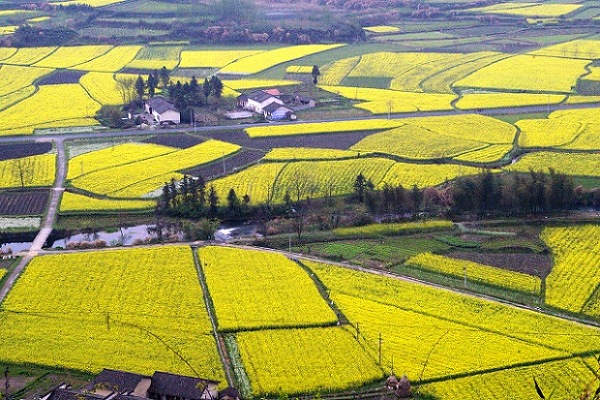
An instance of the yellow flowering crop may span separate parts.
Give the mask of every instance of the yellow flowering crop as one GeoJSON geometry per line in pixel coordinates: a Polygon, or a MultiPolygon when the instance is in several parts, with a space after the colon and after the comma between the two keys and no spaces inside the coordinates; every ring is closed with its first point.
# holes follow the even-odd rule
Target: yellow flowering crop
{"type": "Polygon", "coordinates": [[[500,89],[571,92],[578,78],[586,73],[585,67],[590,61],[584,60],[538,56],[525,54],[515,56],[499,61],[479,70],[455,83],[455,87],[471,87],[500,89]]]}
{"type": "Polygon", "coordinates": [[[242,170],[242,171],[219,178],[209,183],[214,186],[222,204],[225,204],[228,193],[232,187],[240,199],[247,194],[250,198],[252,204],[257,204],[269,201],[273,198],[275,183],[277,177],[286,165],[286,163],[262,163],[242,170]]]}
{"type": "Polygon", "coordinates": [[[272,330],[238,333],[236,337],[242,360],[251,382],[253,395],[278,395],[337,391],[351,387],[356,387],[383,378],[384,373],[373,356],[355,340],[347,327],[272,330]]]}
{"type": "Polygon", "coordinates": [[[503,3],[485,7],[473,8],[465,11],[490,14],[502,14],[529,17],[559,17],[573,12],[582,7],[582,5],[570,4],[549,4],[512,2],[510,3],[503,3]]]}
{"type": "Polygon", "coordinates": [[[462,278],[466,276],[468,280],[488,285],[497,286],[513,290],[539,295],[541,286],[541,282],[539,278],[534,276],[464,260],[460,260],[430,253],[422,253],[412,257],[404,262],[408,265],[438,273],[445,274],[458,278],[462,278]]]}
{"type": "Polygon", "coordinates": [[[559,57],[578,58],[592,60],[600,58],[600,40],[595,40],[579,39],[571,41],[557,44],[533,51],[529,54],[532,54],[559,57]]]}
{"type": "MultiPolygon", "coordinates": [[[[174,175],[177,179],[182,176],[175,171],[181,170],[213,161],[239,150],[239,146],[215,140],[210,140],[186,149],[180,150],[142,160],[86,173],[84,164],[84,174],[70,181],[73,186],[95,193],[113,195],[119,197],[140,197],[148,192],[159,188],[174,175]],[[151,184],[143,184],[136,187],[135,184],[150,180],[151,184]]],[[[75,171],[77,171],[77,165],[75,165],[75,171]]]]}
{"type": "Polygon", "coordinates": [[[53,153],[38,155],[0,161],[0,188],[18,187],[25,186],[51,186],[54,181],[56,157],[53,153]]]}
{"type": "Polygon", "coordinates": [[[323,67],[320,71],[322,74],[319,80],[321,84],[328,85],[339,85],[342,81],[355,67],[360,60],[360,56],[343,59],[327,65],[323,67]]]}
{"type": "Polygon", "coordinates": [[[95,211],[111,211],[151,209],[156,206],[156,201],[152,200],[129,200],[102,198],[96,198],[69,192],[64,192],[60,205],[60,212],[95,211]]]}
{"type": "Polygon", "coordinates": [[[30,264],[3,304],[0,314],[0,359],[16,363],[31,363],[96,372],[106,368],[111,368],[146,374],[159,370],[222,380],[224,376],[198,280],[190,248],[182,245],[169,247],[91,252],[36,257],[30,264]],[[191,364],[192,370],[183,359],[191,364]]]}
{"type": "Polygon", "coordinates": [[[38,128],[95,125],[99,124],[93,117],[100,107],[83,89],[79,84],[59,84],[55,85],[44,85],[32,96],[0,112],[0,118],[4,127],[1,132],[5,135],[31,133],[38,128]]]}
{"type": "Polygon", "coordinates": [[[344,150],[319,148],[288,147],[284,148],[273,148],[263,159],[266,161],[283,161],[306,160],[316,160],[354,158],[358,156],[359,152],[350,150],[344,150]]]}
{"type": "Polygon", "coordinates": [[[0,69],[0,97],[14,92],[25,87],[30,86],[34,83],[34,81],[53,71],[52,69],[40,68],[34,68],[9,65],[3,65],[0,69]]]}
{"type": "Polygon", "coordinates": [[[579,324],[502,304],[419,284],[307,261],[307,266],[313,270],[328,289],[331,297],[347,318],[354,324],[359,323],[360,330],[365,337],[365,345],[377,350],[378,334],[382,334],[384,367],[389,366],[392,357],[403,360],[401,364],[395,363],[398,375],[405,373],[413,380],[418,379],[422,372],[425,360],[429,360],[422,379],[450,377],[462,373],[473,373],[491,368],[505,367],[528,361],[539,361],[557,356],[571,357],[573,353],[596,352],[600,350],[600,344],[597,339],[600,329],[579,324]]]}
{"type": "Polygon", "coordinates": [[[310,66],[290,66],[286,68],[286,73],[299,74],[311,74],[314,67],[310,66]]]}
{"type": "Polygon", "coordinates": [[[34,94],[36,90],[35,86],[30,85],[6,95],[0,97],[0,111],[5,109],[29,97],[34,94]]]}
{"type": "Polygon", "coordinates": [[[600,154],[568,153],[537,152],[527,154],[522,157],[514,164],[507,169],[523,172],[529,172],[530,169],[547,171],[549,168],[553,168],[556,172],[565,173],[570,175],[593,176],[600,176],[600,154]]]}
{"type": "Polygon", "coordinates": [[[482,94],[464,94],[456,104],[456,108],[465,110],[474,109],[516,107],[537,105],[558,104],[565,100],[565,95],[560,95],[521,93],[486,93],[482,94]]]}
{"type": "Polygon", "coordinates": [[[180,60],[181,46],[146,46],[139,51],[136,56],[127,66],[128,68],[154,70],[154,69],[159,70],[164,66],[169,70],[174,70],[179,64],[180,60]]]}
{"type": "Polygon", "coordinates": [[[29,23],[37,23],[47,21],[51,19],[51,17],[49,16],[41,16],[37,17],[31,18],[26,21],[29,23]]]}
{"type": "Polygon", "coordinates": [[[74,179],[82,175],[88,174],[95,171],[144,160],[156,157],[177,151],[178,149],[161,145],[142,143],[125,143],[119,145],[113,146],[79,155],[69,160],[67,179],[74,179]]]}
{"type": "Polygon", "coordinates": [[[57,49],[56,47],[26,47],[24,48],[19,48],[15,54],[4,60],[3,59],[3,63],[21,65],[30,65],[46,57],[57,49]]]}
{"type": "Polygon", "coordinates": [[[79,46],[61,47],[35,64],[36,67],[63,68],[69,68],[84,63],[101,56],[109,51],[113,47],[106,45],[90,45],[86,46],[79,46]]]}
{"type": "Polygon", "coordinates": [[[551,119],[520,120],[515,124],[520,128],[521,132],[519,138],[519,146],[524,147],[556,147],[561,146],[572,141],[575,137],[584,127],[581,123],[558,118],[551,119]]]}
{"type": "Polygon", "coordinates": [[[136,55],[142,48],[142,46],[131,45],[133,46],[122,46],[114,47],[104,54],[96,58],[91,59],[91,60],[75,66],[73,69],[102,72],[117,72],[123,68],[134,59],[136,55]]]}
{"type": "Polygon", "coordinates": [[[484,400],[488,399],[495,400],[509,396],[511,400],[530,400],[536,398],[535,389],[532,385],[533,376],[545,393],[552,393],[552,398],[569,399],[577,399],[583,393],[593,376],[590,369],[581,357],[566,360],[542,362],[529,366],[509,368],[498,371],[489,372],[467,377],[426,384],[422,386],[422,391],[439,399],[484,400]],[[510,393],[507,393],[507,388],[510,388],[510,393]]]}
{"type": "Polygon", "coordinates": [[[400,28],[393,26],[381,25],[377,25],[379,26],[374,26],[364,27],[363,29],[369,32],[376,33],[392,33],[399,32],[400,28]]]}
{"type": "Polygon", "coordinates": [[[5,269],[0,269],[0,280],[2,279],[7,272],[7,270],[5,269]]]}
{"type": "Polygon", "coordinates": [[[393,78],[402,74],[416,67],[425,64],[443,60],[453,56],[453,54],[431,53],[419,53],[415,52],[411,53],[379,52],[362,55],[356,67],[346,76],[351,77],[384,77],[393,78]]]}
{"type": "Polygon", "coordinates": [[[92,98],[102,105],[122,105],[123,100],[117,87],[117,83],[114,78],[114,74],[106,72],[89,72],[80,78],[80,83],[85,90],[89,93],[92,98]]]}
{"type": "Polygon", "coordinates": [[[554,307],[563,309],[576,313],[580,312],[592,294],[596,291],[600,284],[600,226],[594,225],[579,225],[581,226],[557,227],[546,227],[542,232],[541,237],[552,250],[554,265],[552,270],[546,281],[546,303],[554,307]]]}
{"type": "Polygon", "coordinates": [[[329,122],[305,123],[282,125],[272,125],[261,127],[252,127],[245,130],[248,135],[253,138],[259,137],[280,136],[328,133],[337,133],[358,131],[390,129],[404,124],[403,120],[385,119],[366,119],[364,120],[356,120],[329,122]]]}
{"type": "Polygon", "coordinates": [[[392,154],[401,157],[417,159],[426,159],[447,158],[470,151],[478,150],[486,146],[486,143],[471,140],[461,139],[445,135],[417,126],[407,124],[403,126],[390,130],[374,134],[367,137],[351,147],[352,150],[372,152],[378,152],[392,154]]]}
{"type": "Polygon", "coordinates": [[[501,144],[495,145],[489,145],[481,149],[469,152],[453,157],[455,160],[462,161],[480,163],[489,163],[501,160],[507,153],[513,149],[513,144],[507,144],[505,145],[501,144]]]}
{"type": "Polygon", "coordinates": [[[181,61],[179,65],[180,68],[222,68],[231,63],[249,56],[255,55],[264,51],[265,50],[185,50],[181,52],[181,61]]]}
{"type": "Polygon", "coordinates": [[[290,80],[252,79],[238,79],[236,80],[222,80],[224,86],[228,87],[234,90],[245,90],[259,88],[269,88],[296,85],[300,83],[298,81],[290,80]]]}
{"type": "Polygon", "coordinates": [[[333,230],[334,235],[342,238],[382,236],[392,236],[406,234],[445,230],[450,230],[454,228],[454,224],[450,221],[440,220],[432,220],[430,221],[425,221],[402,223],[378,224],[373,224],[359,227],[339,228],[333,230]]]}
{"type": "Polygon", "coordinates": [[[333,49],[344,45],[342,44],[335,44],[331,45],[321,44],[311,44],[309,45],[302,45],[285,47],[267,51],[246,57],[242,58],[227,65],[218,72],[225,74],[234,74],[249,75],[254,74],[279,64],[290,61],[313,54],[333,49]]]}
{"type": "Polygon", "coordinates": [[[211,298],[214,305],[219,330],[224,331],[280,327],[296,327],[308,325],[323,325],[335,323],[337,319],[335,314],[318,291],[312,279],[299,265],[280,254],[261,251],[247,250],[223,247],[205,247],[200,250],[199,255],[211,298]]]}
{"type": "Polygon", "coordinates": [[[2,47],[4,48],[0,48],[0,61],[6,60],[7,59],[15,54],[18,50],[19,49],[7,47],[2,47]]]}
{"type": "Polygon", "coordinates": [[[385,183],[395,186],[401,185],[405,188],[410,188],[415,185],[421,188],[438,185],[443,183],[447,180],[451,180],[461,176],[475,175],[480,171],[478,168],[454,164],[413,164],[398,162],[393,165],[382,180],[378,187],[382,188],[385,183]]]}

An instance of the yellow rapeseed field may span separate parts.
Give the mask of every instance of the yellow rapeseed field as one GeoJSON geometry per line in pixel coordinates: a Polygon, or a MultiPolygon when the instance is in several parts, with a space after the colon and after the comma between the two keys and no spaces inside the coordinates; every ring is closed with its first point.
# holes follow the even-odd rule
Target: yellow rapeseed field
{"type": "Polygon", "coordinates": [[[443,183],[447,180],[451,180],[461,176],[476,175],[480,170],[477,168],[454,164],[411,164],[398,162],[393,165],[382,180],[379,186],[380,189],[386,183],[393,186],[397,186],[401,185],[406,188],[410,188],[414,185],[421,188],[438,185],[443,183]]]}
{"type": "MultiPolygon", "coordinates": [[[[178,179],[182,177],[177,171],[213,161],[237,151],[239,146],[215,140],[210,140],[195,146],[135,162],[116,166],[92,172],[79,176],[70,182],[74,186],[95,193],[120,197],[129,197],[133,198],[140,197],[149,192],[159,188],[166,182],[170,181],[171,177],[178,179]]],[[[74,169],[77,171],[77,164],[74,169]]]]}
{"type": "Polygon", "coordinates": [[[356,67],[346,76],[351,77],[385,77],[392,78],[399,76],[408,71],[419,66],[436,61],[446,60],[448,56],[452,57],[452,54],[432,53],[415,53],[376,52],[363,55],[356,67]]]}
{"type": "Polygon", "coordinates": [[[565,100],[565,95],[538,94],[524,93],[487,93],[483,94],[466,94],[461,97],[459,101],[455,104],[456,108],[466,110],[492,108],[519,107],[526,106],[539,105],[558,104],[565,100]]]}
{"type": "Polygon", "coordinates": [[[529,172],[530,169],[548,171],[548,168],[552,168],[558,172],[576,176],[600,176],[600,154],[570,153],[563,152],[559,153],[547,152],[536,152],[527,154],[519,158],[517,162],[508,168],[510,170],[525,172],[529,172]]]}
{"type": "Polygon", "coordinates": [[[94,100],[103,105],[123,105],[123,98],[122,98],[113,74],[108,72],[89,72],[80,78],[80,83],[82,86],[94,100]]]}
{"type": "Polygon", "coordinates": [[[515,124],[522,130],[519,139],[519,146],[524,147],[558,147],[566,144],[574,140],[577,135],[583,130],[585,126],[578,122],[557,118],[551,119],[543,119],[521,120],[515,124]]]}
{"type": "Polygon", "coordinates": [[[434,396],[439,399],[448,399],[475,400],[498,399],[508,392],[506,388],[510,387],[510,400],[530,400],[535,398],[535,387],[532,388],[532,377],[535,377],[537,382],[545,393],[552,393],[552,398],[569,399],[577,399],[585,391],[586,387],[592,380],[593,375],[590,368],[582,358],[574,358],[565,360],[542,362],[529,366],[510,368],[502,370],[479,374],[467,377],[426,384],[421,388],[424,392],[434,396]]]}
{"type": "Polygon", "coordinates": [[[286,73],[301,74],[311,74],[314,67],[310,66],[290,66],[286,68],[286,73]]]}
{"type": "Polygon", "coordinates": [[[4,302],[0,315],[0,359],[14,363],[28,363],[77,369],[97,373],[105,367],[150,375],[157,370],[223,380],[224,375],[204,303],[190,248],[183,246],[168,247],[90,252],[36,257],[29,265],[4,302]]]}
{"type": "Polygon", "coordinates": [[[546,227],[542,232],[541,237],[551,250],[554,262],[553,268],[550,274],[546,279],[546,304],[575,313],[581,312],[600,285],[600,225],[578,225],[565,227],[546,227]]]}
{"type": "Polygon", "coordinates": [[[343,59],[327,65],[320,69],[321,75],[319,82],[324,85],[339,85],[342,81],[355,67],[360,60],[360,56],[357,56],[349,58],[343,59]]]}
{"type": "Polygon", "coordinates": [[[113,146],[79,155],[69,160],[67,179],[74,179],[80,176],[100,170],[144,160],[156,157],[177,151],[179,149],[160,145],[144,143],[126,143],[113,146]]]}
{"type": "Polygon", "coordinates": [[[156,206],[156,201],[152,200],[130,200],[102,198],[96,198],[69,192],[64,192],[60,205],[60,212],[75,212],[112,211],[150,209],[156,206]]]}
{"type": "Polygon", "coordinates": [[[311,278],[299,265],[280,254],[260,251],[211,246],[201,248],[199,255],[209,291],[216,313],[218,329],[222,331],[232,331],[261,328],[312,326],[335,324],[337,317],[320,294],[311,278]]]}
{"type": "Polygon", "coordinates": [[[489,145],[481,149],[469,152],[453,157],[455,160],[462,161],[480,163],[489,163],[501,160],[507,153],[513,149],[513,144],[496,144],[494,145],[489,145]]]}
{"type": "Polygon", "coordinates": [[[43,59],[53,52],[58,48],[55,47],[27,47],[23,48],[19,48],[16,53],[7,59],[3,60],[3,63],[19,65],[25,65],[25,66],[33,64],[43,59]]]}
{"type": "Polygon", "coordinates": [[[406,158],[419,159],[429,159],[446,158],[467,152],[472,151],[486,147],[486,143],[482,142],[465,139],[459,139],[451,136],[447,136],[421,127],[408,124],[397,128],[368,136],[350,148],[353,150],[364,152],[373,152],[386,153],[406,158]]]}
{"type": "Polygon", "coordinates": [[[0,161],[0,188],[8,188],[26,186],[51,186],[54,181],[56,157],[54,154],[45,154],[0,161]]]}
{"type": "Polygon", "coordinates": [[[181,52],[181,61],[179,65],[180,68],[222,68],[231,63],[249,56],[255,55],[264,52],[264,50],[185,50],[181,52]]]}
{"type": "Polygon", "coordinates": [[[344,45],[342,44],[334,44],[330,45],[320,44],[312,44],[308,45],[302,45],[285,47],[263,52],[250,56],[242,58],[227,65],[218,72],[228,74],[252,75],[279,64],[290,61],[313,54],[333,49],[344,45]]]}
{"type": "Polygon", "coordinates": [[[136,55],[142,48],[142,46],[133,45],[131,46],[121,46],[115,47],[99,57],[92,59],[91,60],[75,66],[74,69],[101,72],[116,72],[122,69],[134,59],[136,55]]]}
{"type": "Polygon", "coordinates": [[[553,357],[571,357],[573,352],[596,351],[600,350],[597,336],[600,332],[598,328],[590,327],[494,302],[404,281],[351,270],[335,266],[306,262],[328,289],[331,297],[352,324],[359,324],[363,345],[377,351],[379,333],[382,337],[383,369],[389,368],[393,356],[397,375],[407,374],[410,380],[441,378],[453,378],[458,374],[471,374],[528,362],[541,362],[553,357]]]}
{"type": "Polygon", "coordinates": [[[350,330],[344,327],[325,328],[272,330],[238,333],[236,337],[242,360],[250,380],[253,395],[276,396],[287,394],[298,394],[336,391],[365,384],[383,378],[385,373],[377,364],[377,360],[354,339],[350,330]]]}
{"type": "Polygon", "coordinates": [[[501,3],[490,6],[468,9],[467,12],[473,12],[491,14],[500,14],[513,15],[527,17],[559,17],[573,12],[582,7],[582,5],[574,4],[548,4],[516,2],[512,2],[510,3],[501,3]]]}
{"type": "Polygon", "coordinates": [[[342,238],[363,237],[394,236],[403,234],[407,234],[446,230],[450,230],[454,228],[454,224],[450,221],[444,220],[430,220],[428,221],[411,222],[403,223],[374,224],[357,227],[338,228],[333,230],[334,235],[342,238]]]}
{"type": "Polygon", "coordinates": [[[462,279],[464,277],[470,281],[504,288],[536,295],[540,295],[541,281],[538,277],[464,260],[461,260],[429,253],[421,253],[406,260],[405,264],[436,273],[447,275],[462,279]]]}
{"type": "Polygon", "coordinates": [[[8,65],[3,65],[0,69],[0,97],[31,85],[38,79],[52,72],[52,69],[42,68],[36,68],[8,65]]]}
{"type": "Polygon", "coordinates": [[[578,78],[586,73],[585,68],[589,61],[583,60],[522,54],[501,60],[479,70],[455,83],[455,87],[468,87],[502,89],[565,92],[571,92],[578,78]]]}
{"type": "Polygon", "coordinates": [[[245,90],[259,88],[271,88],[276,87],[296,85],[300,83],[300,82],[292,80],[261,79],[260,79],[238,79],[234,80],[222,80],[224,86],[228,87],[234,90],[245,90]]]}
{"type": "Polygon", "coordinates": [[[2,47],[4,48],[0,48],[0,61],[6,60],[8,58],[14,55],[18,50],[19,49],[7,47],[2,47]]]}
{"type": "Polygon", "coordinates": [[[83,89],[79,84],[42,85],[34,95],[0,112],[0,119],[3,125],[2,134],[6,135],[15,134],[28,134],[39,128],[97,125],[98,123],[93,117],[100,107],[83,89]]]}
{"type": "Polygon", "coordinates": [[[226,200],[229,190],[233,188],[239,198],[248,195],[252,204],[258,204],[271,201],[273,197],[275,182],[277,177],[281,171],[286,165],[286,163],[261,163],[238,172],[212,181],[209,185],[214,185],[222,204],[226,204],[226,200]]]}
{"type": "Polygon", "coordinates": [[[579,39],[550,46],[530,52],[533,54],[558,57],[577,58],[592,60],[600,58],[600,40],[579,39]]]}
{"type": "Polygon", "coordinates": [[[15,91],[9,94],[0,97],[0,111],[5,109],[29,97],[36,92],[36,87],[31,85],[15,91]]]}
{"type": "Polygon", "coordinates": [[[374,131],[394,128],[405,124],[399,119],[369,119],[367,120],[356,120],[329,122],[309,123],[282,125],[276,125],[260,127],[252,127],[246,129],[246,133],[253,138],[275,136],[302,135],[307,134],[332,133],[337,133],[372,130],[374,131]]]}
{"type": "Polygon", "coordinates": [[[366,153],[360,153],[356,151],[320,148],[287,147],[285,148],[275,148],[265,155],[264,160],[267,161],[283,161],[306,160],[315,160],[355,158],[360,154],[364,155],[366,153]]]}
{"type": "Polygon", "coordinates": [[[111,50],[112,46],[104,45],[90,45],[86,46],[77,46],[61,47],[34,65],[37,67],[62,68],[69,68],[84,63],[101,56],[111,50]]]}

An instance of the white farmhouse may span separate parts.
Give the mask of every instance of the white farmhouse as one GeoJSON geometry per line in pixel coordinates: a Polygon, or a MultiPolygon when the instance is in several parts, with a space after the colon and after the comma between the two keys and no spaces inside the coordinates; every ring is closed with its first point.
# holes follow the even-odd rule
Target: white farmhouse
{"type": "Polygon", "coordinates": [[[149,99],[145,104],[145,111],[153,116],[154,120],[159,123],[167,123],[171,122],[176,124],[180,124],[180,113],[174,105],[163,98],[159,96],[149,99]]]}
{"type": "Polygon", "coordinates": [[[263,90],[257,90],[247,94],[243,94],[237,97],[237,101],[238,107],[263,115],[265,107],[275,103],[280,105],[284,105],[283,101],[277,97],[263,90]]]}

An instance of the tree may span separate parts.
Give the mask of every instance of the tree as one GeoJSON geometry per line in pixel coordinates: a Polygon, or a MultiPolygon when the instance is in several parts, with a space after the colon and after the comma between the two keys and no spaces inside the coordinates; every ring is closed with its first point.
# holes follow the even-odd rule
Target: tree
{"type": "Polygon", "coordinates": [[[164,66],[163,66],[160,71],[159,73],[160,81],[162,85],[163,88],[165,88],[169,85],[170,77],[170,73],[168,69],[164,66]]]}
{"type": "Polygon", "coordinates": [[[145,92],[145,84],[143,78],[139,74],[135,83],[135,90],[140,101],[142,100],[145,92]]]}
{"type": "Polygon", "coordinates": [[[314,65],[312,69],[311,76],[312,74],[313,80],[313,84],[315,84],[316,85],[318,81],[318,76],[322,75],[321,74],[317,65],[314,65]]]}
{"type": "Polygon", "coordinates": [[[212,75],[210,83],[212,88],[213,95],[214,93],[215,98],[219,99],[221,97],[223,90],[224,87],[222,82],[216,75],[212,75]]]}
{"type": "Polygon", "coordinates": [[[361,203],[363,203],[365,199],[365,194],[368,189],[372,188],[373,184],[368,181],[361,172],[357,176],[353,185],[354,193],[357,200],[361,203]]]}
{"type": "Polygon", "coordinates": [[[212,92],[213,90],[211,84],[207,78],[205,78],[205,79],[202,86],[202,91],[206,101],[206,104],[208,104],[208,98],[212,92]]]}
{"type": "Polygon", "coordinates": [[[209,189],[208,197],[209,205],[209,210],[212,215],[216,215],[218,211],[218,206],[219,198],[215,188],[212,184],[209,189]]]}
{"type": "Polygon", "coordinates": [[[229,192],[227,197],[228,209],[232,212],[236,212],[239,210],[240,206],[240,201],[234,189],[232,187],[229,192]]]}
{"type": "Polygon", "coordinates": [[[250,0],[218,0],[213,6],[215,15],[219,20],[224,21],[236,22],[239,25],[244,22],[253,20],[255,16],[256,12],[254,3],[250,0]]]}
{"type": "Polygon", "coordinates": [[[201,103],[201,99],[200,95],[202,90],[195,76],[192,76],[192,78],[189,85],[190,91],[189,102],[193,105],[197,105],[201,103]]]}
{"type": "Polygon", "coordinates": [[[149,73],[147,80],[148,95],[150,99],[151,98],[154,97],[156,87],[158,86],[158,79],[153,73],[149,73]]]}
{"type": "Polygon", "coordinates": [[[136,79],[131,77],[118,77],[118,75],[115,79],[115,84],[117,92],[118,91],[122,101],[122,104],[125,106],[131,103],[135,100],[136,94],[136,79]]]}

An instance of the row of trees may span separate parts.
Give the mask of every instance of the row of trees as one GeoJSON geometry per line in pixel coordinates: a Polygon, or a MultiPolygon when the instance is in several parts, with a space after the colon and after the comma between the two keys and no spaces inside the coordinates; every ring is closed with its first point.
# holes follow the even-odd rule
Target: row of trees
{"type": "Polygon", "coordinates": [[[212,96],[216,99],[220,99],[223,92],[224,86],[221,80],[214,74],[210,79],[206,78],[201,86],[198,81],[194,76],[189,83],[187,81],[183,85],[179,80],[174,84],[172,83],[168,85],[167,92],[170,99],[179,110],[184,110],[189,107],[197,106],[208,105],[209,96],[212,96]]]}

